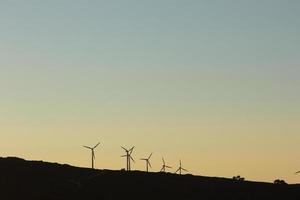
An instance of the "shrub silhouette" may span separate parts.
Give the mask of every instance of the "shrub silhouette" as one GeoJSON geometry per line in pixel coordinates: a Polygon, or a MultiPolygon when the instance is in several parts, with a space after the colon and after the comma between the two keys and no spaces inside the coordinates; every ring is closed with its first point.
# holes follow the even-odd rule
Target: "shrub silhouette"
{"type": "Polygon", "coordinates": [[[278,179],[274,181],[274,184],[279,185],[287,185],[287,183],[283,180],[278,179]]]}
{"type": "Polygon", "coordinates": [[[234,176],[233,179],[234,181],[238,181],[242,182],[245,181],[245,178],[238,175],[239,176],[234,176]]]}

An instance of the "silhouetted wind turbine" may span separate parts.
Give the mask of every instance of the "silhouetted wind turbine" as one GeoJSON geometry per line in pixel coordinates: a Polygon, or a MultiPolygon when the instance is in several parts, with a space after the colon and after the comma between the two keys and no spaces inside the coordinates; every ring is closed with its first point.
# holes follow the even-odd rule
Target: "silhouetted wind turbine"
{"type": "Polygon", "coordinates": [[[126,167],[127,171],[130,171],[131,169],[131,161],[135,162],[131,155],[133,151],[133,149],[135,148],[134,146],[130,149],[129,150],[123,147],[120,147],[125,150],[126,154],[120,157],[126,157],[126,161],[127,165],[126,167]]]}
{"type": "Polygon", "coordinates": [[[182,163],[180,159],[180,165],[178,169],[175,173],[179,172],[180,176],[182,174],[182,170],[183,171],[187,172],[187,170],[183,168],[182,167],[182,163]]]}
{"type": "Polygon", "coordinates": [[[83,146],[83,147],[91,150],[92,154],[92,169],[94,169],[94,159],[96,158],[95,155],[95,151],[94,153],[95,148],[97,148],[100,143],[99,143],[96,145],[92,148],[93,147],[83,146]]]}
{"type": "Polygon", "coordinates": [[[153,154],[152,152],[148,158],[143,158],[140,160],[144,160],[146,163],[146,171],[149,172],[149,167],[152,168],[150,161],[150,159],[153,154]]]}
{"type": "Polygon", "coordinates": [[[161,171],[162,172],[166,172],[166,168],[170,168],[169,169],[173,167],[171,167],[166,165],[164,158],[162,158],[163,164],[161,171]]]}

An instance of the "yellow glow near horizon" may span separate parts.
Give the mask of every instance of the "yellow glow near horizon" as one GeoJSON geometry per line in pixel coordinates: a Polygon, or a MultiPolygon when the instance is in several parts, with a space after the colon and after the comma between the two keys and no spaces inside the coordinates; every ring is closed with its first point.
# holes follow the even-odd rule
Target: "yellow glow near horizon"
{"type": "Polygon", "coordinates": [[[152,161],[153,171],[159,171],[161,166],[161,159],[163,155],[170,166],[177,167],[179,158],[183,161],[184,167],[190,170],[190,173],[201,175],[228,177],[240,174],[249,180],[272,181],[279,178],[287,180],[292,183],[296,183],[300,179],[292,173],[298,169],[290,166],[296,166],[300,164],[296,159],[299,136],[288,134],[299,128],[297,123],[289,121],[280,124],[266,121],[262,121],[252,124],[243,120],[220,122],[212,121],[200,122],[202,121],[186,122],[179,124],[163,123],[159,121],[143,124],[140,119],[134,122],[117,122],[118,127],[111,124],[85,123],[72,122],[59,124],[38,124],[18,123],[13,126],[9,123],[7,127],[1,127],[1,132],[6,133],[1,148],[6,149],[5,156],[12,155],[37,160],[41,160],[71,164],[77,166],[90,167],[90,152],[83,148],[82,145],[94,145],[100,140],[101,144],[96,151],[96,168],[120,169],[125,167],[125,160],[119,156],[124,154],[121,145],[128,147],[135,145],[136,149],[133,155],[137,162],[132,169],[144,170],[144,163],[138,160],[154,151],[152,161]],[[272,135],[264,134],[253,134],[257,132],[273,133],[272,135]]]}

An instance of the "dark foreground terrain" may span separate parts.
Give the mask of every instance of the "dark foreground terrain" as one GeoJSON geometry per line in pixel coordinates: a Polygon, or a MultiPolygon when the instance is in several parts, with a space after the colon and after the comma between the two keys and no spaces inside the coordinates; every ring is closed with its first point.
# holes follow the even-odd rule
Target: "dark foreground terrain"
{"type": "Polygon", "coordinates": [[[130,172],[103,170],[94,170],[63,165],[36,161],[27,161],[17,158],[0,158],[0,200],[54,200],[59,199],[64,200],[91,199],[95,200],[116,199],[138,199],[142,200],[147,199],[156,200],[160,199],[169,200],[177,199],[186,200],[192,199],[203,200],[272,200],[276,199],[289,200],[300,200],[300,185],[277,185],[265,183],[245,182],[234,181],[229,179],[204,177],[188,175],[181,176],[173,174],[134,172],[130,172]]]}

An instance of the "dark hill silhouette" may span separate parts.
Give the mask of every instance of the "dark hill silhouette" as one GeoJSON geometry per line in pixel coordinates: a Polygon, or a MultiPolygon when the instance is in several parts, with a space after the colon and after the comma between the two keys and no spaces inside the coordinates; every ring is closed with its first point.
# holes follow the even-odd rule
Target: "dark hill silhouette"
{"type": "Polygon", "coordinates": [[[128,172],[124,171],[96,170],[74,167],[67,165],[63,165],[38,161],[27,161],[17,158],[0,158],[0,200],[28,199],[33,200],[55,200],[104,199],[149,199],[175,199],[188,200],[192,199],[211,200],[274,200],[278,199],[289,200],[300,200],[300,185],[275,184],[243,181],[235,181],[231,179],[206,177],[187,175],[180,176],[180,175],[165,173],[149,173],[136,171],[128,172]]]}

